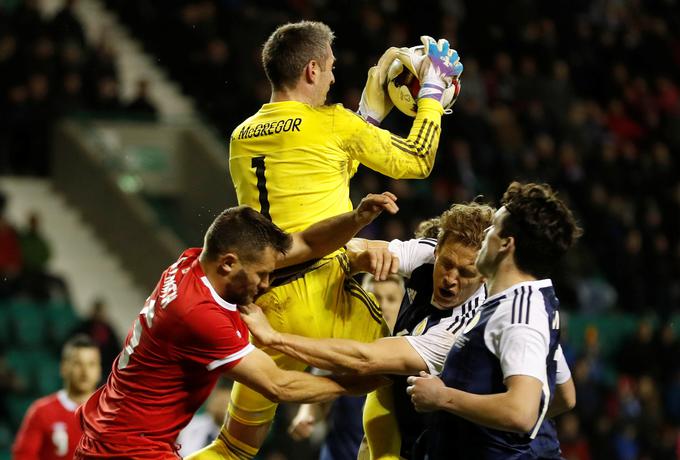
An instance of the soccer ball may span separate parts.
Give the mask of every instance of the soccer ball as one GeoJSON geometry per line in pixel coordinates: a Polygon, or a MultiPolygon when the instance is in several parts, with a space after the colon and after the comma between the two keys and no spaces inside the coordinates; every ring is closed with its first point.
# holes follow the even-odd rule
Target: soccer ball
{"type": "MultiPolygon", "coordinates": [[[[388,69],[387,76],[387,91],[390,98],[399,111],[411,117],[415,117],[417,110],[417,98],[420,87],[420,83],[418,79],[399,59],[395,59],[388,69]]],[[[442,105],[446,111],[452,106],[460,91],[460,83],[457,81],[444,90],[442,101],[442,105]]],[[[424,47],[420,46],[413,49],[416,52],[422,55],[424,47]]]]}

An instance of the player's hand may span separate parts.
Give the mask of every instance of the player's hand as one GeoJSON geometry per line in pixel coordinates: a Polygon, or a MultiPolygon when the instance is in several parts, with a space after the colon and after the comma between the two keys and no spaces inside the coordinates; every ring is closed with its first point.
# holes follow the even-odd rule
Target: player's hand
{"type": "Polygon", "coordinates": [[[241,317],[248,327],[252,335],[258,343],[264,346],[272,345],[276,340],[279,333],[272,328],[262,310],[257,304],[251,304],[238,307],[240,312],[241,317]]]}
{"type": "Polygon", "coordinates": [[[368,240],[366,249],[355,254],[354,257],[350,257],[350,264],[352,272],[366,272],[371,273],[376,280],[382,281],[386,280],[389,276],[398,272],[399,264],[399,259],[394,253],[390,252],[384,242],[379,242],[373,243],[368,240]]]}
{"type": "Polygon", "coordinates": [[[301,411],[299,411],[291,423],[288,429],[289,434],[293,440],[298,441],[306,439],[310,437],[315,428],[316,420],[312,414],[301,411]]]}
{"type": "Polygon", "coordinates": [[[439,378],[429,374],[421,370],[419,377],[415,376],[411,376],[407,378],[407,382],[408,386],[405,392],[410,396],[417,412],[431,412],[441,409],[440,398],[441,400],[441,392],[445,387],[443,381],[439,378]]]}
{"type": "Polygon", "coordinates": [[[413,73],[418,76],[421,86],[418,98],[431,98],[441,102],[444,91],[451,86],[456,86],[454,99],[460,92],[460,76],[463,71],[463,65],[460,61],[457,51],[453,50],[446,39],[435,40],[428,36],[421,36],[422,46],[410,48],[401,48],[397,54],[397,58],[413,73]],[[424,51],[422,55],[415,51],[419,49],[424,51]]]}
{"type": "Polygon", "coordinates": [[[377,126],[389,113],[394,106],[392,101],[387,92],[387,80],[389,67],[396,57],[398,52],[397,48],[391,47],[382,55],[377,64],[369,69],[367,81],[362,93],[358,111],[359,115],[368,122],[377,126]]]}
{"type": "Polygon", "coordinates": [[[397,197],[390,192],[384,192],[380,194],[369,194],[365,197],[362,200],[354,211],[357,221],[363,226],[367,225],[371,222],[384,210],[391,214],[396,214],[400,208],[396,205],[397,197]]]}

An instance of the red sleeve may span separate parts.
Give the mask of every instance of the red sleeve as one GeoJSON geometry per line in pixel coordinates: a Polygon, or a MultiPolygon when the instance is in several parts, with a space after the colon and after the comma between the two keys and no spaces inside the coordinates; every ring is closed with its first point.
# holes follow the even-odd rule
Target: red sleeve
{"type": "Polygon", "coordinates": [[[12,451],[14,460],[40,460],[39,455],[43,442],[44,432],[41,421],[38,407],[35,402],[30,407],[25,416],[15,439],[12,451]]]}
{"type": "Polygon", "coordinates": [[[230,368],[236,365],[240,359],[255,348],[248,342],[248,332],[247,328],[240,318],[238,312],[232,312],[220,311],[222,307],[206,302],[184,317],[185,326],[190,335],[190,339],[182,347],[180,352],[184,358],[196,362],[210,370],[223,366],[230,368]]]}

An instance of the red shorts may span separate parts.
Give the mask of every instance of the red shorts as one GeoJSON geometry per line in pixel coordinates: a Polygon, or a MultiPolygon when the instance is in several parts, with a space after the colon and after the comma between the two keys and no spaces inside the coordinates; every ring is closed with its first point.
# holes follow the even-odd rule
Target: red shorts
{"type": "Polygon", "coordinates": [[[120,460],[129,459],[152,460],[181,460],[181,456],[177,452],[176,446],[172,444],[154,443],[146,445],[134,444],[120,444],[95,440],[86,435],[83,435],[75,452],[74,457],[75,460],[86,460],[105,459],[120,460]]]}

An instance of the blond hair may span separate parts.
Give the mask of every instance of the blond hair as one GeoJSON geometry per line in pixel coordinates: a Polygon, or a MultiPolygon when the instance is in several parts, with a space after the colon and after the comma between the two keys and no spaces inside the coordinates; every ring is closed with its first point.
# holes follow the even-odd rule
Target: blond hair
{"type": "Polygon", "coordinates": [[[484,237],[484,230],[490,226],[495,212],[494,208],[488,205],[475,202],[460,204],[454,204],[440,216],[440,229],[438,237],[438,244],[444,244],[448,238],[452,238],[456,241],[466,246],[477,248],[481,248],[484,237]]]}

